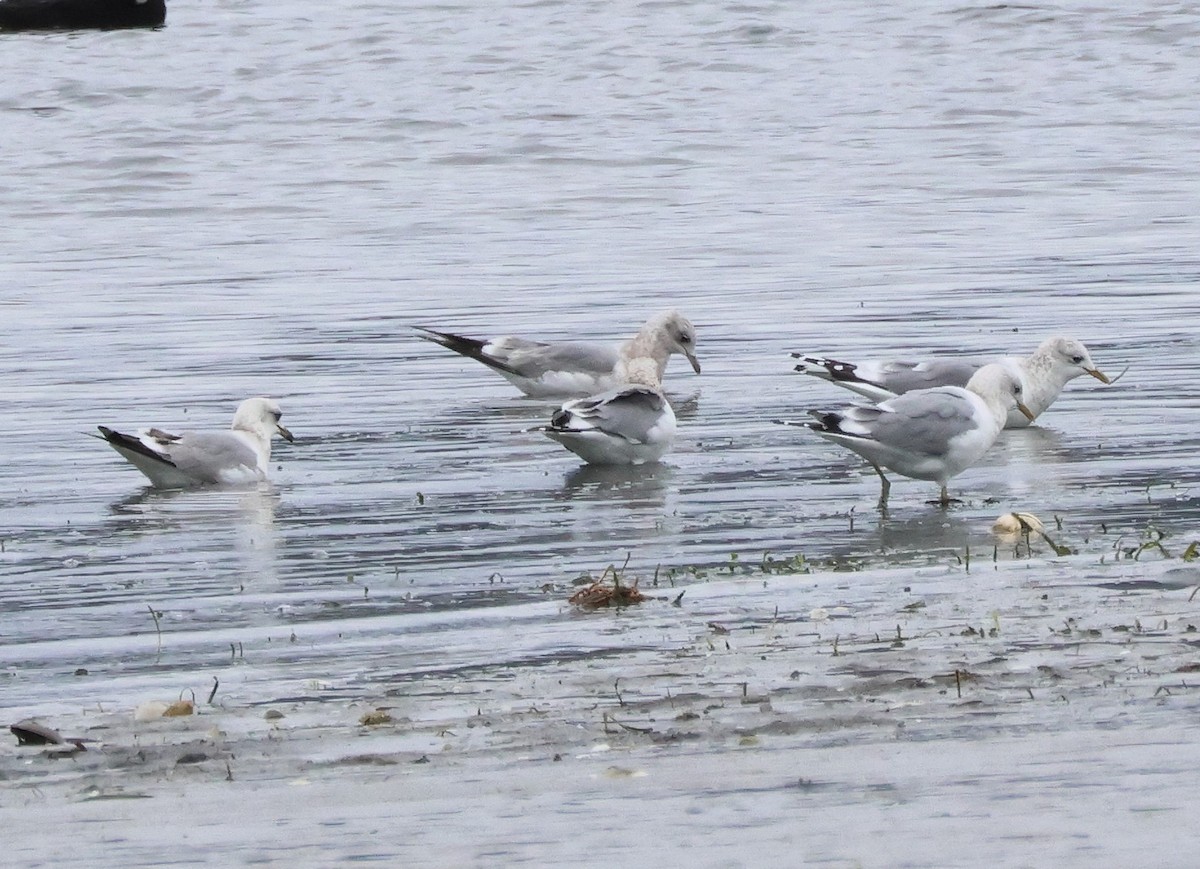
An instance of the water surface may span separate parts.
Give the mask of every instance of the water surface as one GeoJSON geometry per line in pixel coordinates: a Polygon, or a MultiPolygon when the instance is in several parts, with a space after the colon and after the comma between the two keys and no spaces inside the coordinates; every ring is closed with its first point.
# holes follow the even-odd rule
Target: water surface
{"type": "Polygon", "coordinates": [[[523,642],[571,657],[560,606],[572,578],[614,564],[676,586],[746,572],[771,557],[822,568],[891,568],[901,589],[917,567],[993,556],[990,520],[1009,508],[1034,511],[1089,565],[1141,544],[1154,527],[1177,557],[1196,531],[1196,360],[1200,25],[1178,7],[897,5],[859,10],[774,3],[626,3],[250,5],[224,0],[214,6],[175,2],[163,31],[3,36],[9,75],[0,103],[11,146],[0,152],[0,259],[5,438],[0,443],[2,705],[13,719],[206,687],[251,646],[268,698],[313,665],[289,638],[325,638],[312,654],[335,682],[385,659],[397,673],[437,670],[446,648],[487,646],[491,667],[521,667],[523,642]],[[789,350],[844,355],[1025,352],[1056,332],[1079,336],[1110,375],[1130,367],[1114,387],[1076,381],[1034,430],[1007,432],[986,460],[951,486],[966,502],[946,513],[927,504],[933,485],[897,481],[889,517],[876,513],[877,480],[853,455],[769,420],[844,401],[847,394],[790,374],[789,350]],[[414,338],[412,323],[463,331],[621,341],[654,311],[673,305],[696,321],[703,375],[674,364],[667,384],[680,418],[680,442],[663,466],[627,473],[592,470],[534,431],[550,412],[483,368],[414,338]],[[280,399],[298,442],[277,447],[272,483],[247,491],[155,493],[104,444],[83,436],[97,425],[226,426],[238,401],[256,393],[280,399]],[[429,617],[446,618],[433,644],[418,640],[429,617]],[[520,624],[521,644],[479,624],[520,624]],[[162,614],[163,656],[150,610],[162,614]]]}

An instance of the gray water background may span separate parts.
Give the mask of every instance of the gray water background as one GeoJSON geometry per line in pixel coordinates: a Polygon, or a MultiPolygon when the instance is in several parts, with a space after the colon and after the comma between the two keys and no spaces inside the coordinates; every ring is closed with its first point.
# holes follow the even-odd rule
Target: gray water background
{"type": "MultiPolygon", "coordinates": [[[[402,661],[405,672],[509,661],[503,641],[480,648],[472,632],[578,575],[615,564],[680,585],[729,562],[802,556],[816,567],[897,566],[949,562],[968,545],[991,555],[990,520],[1008,508],[1061,517],[1068,542],[1097,556],[1156,527],[1179,541],[1196,529],[1196,244],[1200,197],[1200,18],[1179,4],[826,5],[780,3],[258,4],[173,2],[163,31],[1,36],[0,359],[0,536],[0,703],[14,718],[164,688],[180,670],[208,668],[228,681],[229,643],[258,648],[264,684],[308,654],[349,679],[369,658],[402,661]],[[925,503],[935,486],[899,480],[887,519],[873,511],[878,481],[854,455],[770,420],[844,402],[847,393],[790,374],[792,349],[844,355],[1025,352],[1057,332],[1080,337],[1117,385],[1075,381],[1035,429],[1006,433],[986,460],[951,484],[967,504],[945,513],[925,503]],[[531,428],[550,413],[480,366],[413,338],[411,323],[467,333],[622,340],[653,312],[674,305],[697,323],[702,376],[674,361],[666,384],[680,415],[680,440],[664,466],[624,474],[588,469],[531,428]],[[276,447],[272,484],[247,491],[158,493],[90,432],[97,426],[226,427],[237,402],[254,393],[277,397],[298,442],[276,447]],[[279,647],[290,636],[340,638],[367,624],[389,628],[362,646],[279,647]],[[161,663],[147,606],[159,611],[175,657],[161,663]],[[461,613],[424,638],[429,613],[461,613]]],[[[523,622],[521,646],[537,646],[537,626],[523,622]]],[[[558,632],[536,654],[564,651],[558,632]]]]}

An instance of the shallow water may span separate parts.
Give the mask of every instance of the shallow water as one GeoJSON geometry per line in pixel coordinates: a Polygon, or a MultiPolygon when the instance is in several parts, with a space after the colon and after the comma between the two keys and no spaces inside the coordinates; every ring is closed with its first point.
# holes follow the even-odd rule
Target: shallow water
{"type": "MultiPolygon", "coordinates": [[[[1200,26],[1181,10],[1087,6],[812,9],[759,3],[448,5],[219,5],[173,4],[164,31],[0,37],[12,70],[0,106],[12,146],[0,152],[0,264],[6,437],[0,443],[2,701],[12,719],[206,688],[253,648],[264,701],[320,670],[338,683],[386,659],[397,672],[428,673],[453,649],[486,649],[492,668],[577,653],[557,607],[574,576],[625,563],[646,581],[687,585],[797,556],[816,568],[892,567],[897,588],[920,566],[992,558],[991,519],[1010,508],[1039,514],[1086,565],[1139,546],[1153,526],[1176,557],[1196,533],[1195,325],[1200,166],[1196,95],[1200,26]],[[888,518],[874,511],[878,481],[860,461],[803,431],[769,424],[848,397],[790,374],[789,350],[845,355],[1024,352],[1055,332],[1079,336],[1117,385],[1074,382],[1034,430],[1007,432],[986,460],[951,486],[966,503],[945,513],[927,504],[933,485],[898,480],[888,518]],[[591,470],[530,428],[550,412],[484,369],[413,337],[408,325],[617,341],[667,305],[697,322],[702,376],[675,362],[667,379],[680,419],[680,441],[664,466],[633,473],[591,470]],[[272,483],[250,491],[157,493],[90,433],[98,425],[225,426],[239,400],[255,393],[278,397],[298,442],[276,447],[272,483]],[[377,618],[388,630],[350,639],[377,618]],[[436,641],[417,640],[440,613],[436,641]],[[520,642],[495,624],[519,624],[520,642]]],[[[1077,605],[1096,603],[1082,578],[1077,605]]]]}

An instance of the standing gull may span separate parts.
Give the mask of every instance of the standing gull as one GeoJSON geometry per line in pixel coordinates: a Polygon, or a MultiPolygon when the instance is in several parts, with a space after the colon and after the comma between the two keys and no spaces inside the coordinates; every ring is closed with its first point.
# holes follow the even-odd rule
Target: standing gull
{"type": "Polygon", "coordinates": [[[677,311],[668,310],[651,317],[633,338],[618,346],[575,342],[542,342],[510,336],[481,340],[419,327],[420,337],[485,364],[507,379],[525,394],[535,398],[586,397],[620,386],[621,380],[617,368],[621,359],[648,358],[654,362],[660,384],[671,354],[684,354],[697,374],[701,369],[695,354],[696,332],[691,322],[677,311]]]}
{"type": "Polygon", "coordinates": [[[209,484],[237,484],[266,479],[271,450],[271,439],[276,432],[291,443],[293,436],[279,421],[282,415],[278,402],[264,397],[254,397],[242,402],[235,415],[230,430],[168,433],[156,428],[140,430],[135,437],[99,425],[102,437],[119,453],[149,478],[153,486],[160,488],[184,488],[209,484]]]}
{"type": "Polygon", "coordinates": [[[676,430],[676,416],[662,391],[657,377],[658,365],[655,359],[641,357],[621,361],[620,368],[625,384],[595,396],[569,401],[553,414],[550,425],[540,430],[591,464],[622,465],[656,462],[671,448],[676,430]]]}
{"type": "Polygon", "coordinates": [[[861,455],[872,465],[882,481],[879,507],[885,509],[891,485],[881,468],[886,468],[910,478],[935,481],[941,485],[940,505],[948,505],[947,481],[978,461],[994,443],[1011,408],[1031,417],[1032,413],[1022,401],[1022,383],[1002,364],[987,364],[973,375],[965,388],[952,386],[915,390],[874,405],[856,404],[839,411],[810,411],[818,423],[776,421],[788,425],[805,425],[821,436],[861,455]]]}
{"type": "MultiPolygon", "coordinates": [[[[793,353],[793,357],[801,360],[794,370],[831,382],[879,402],[914,390],[942,386],[964,386],[984,363],[977,360],[949,359],[916,362],[900,360],[868,361],[857,364],[793,353]]],[[[1042,342],[1032,354],[1026,357],[1009,356],[994,360],[1019,375],[1023,388],[1023,402],[1032,414],[1030,418],[1015,410],[1008,412],[1006,428],[1026,427],[1054,402],[1068,382],[1086,373],[1106,384],[1112,382],[1094,364],[1086,347],[1078,340],[1066,337],[1052,337],[1042,342]]]]}

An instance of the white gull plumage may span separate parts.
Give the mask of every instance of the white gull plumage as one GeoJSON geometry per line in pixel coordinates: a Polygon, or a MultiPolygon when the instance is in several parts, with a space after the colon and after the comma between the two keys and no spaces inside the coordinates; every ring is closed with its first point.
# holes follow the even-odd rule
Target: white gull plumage
{"type": "Polygon", "coordinates": [[[272,438],[277,433],[291,442],[293,435],[279,422],[282,412],[277,402],[264,396],[244,400],[238,408],[229,430],[170,433],[154,428],[139,430],[135,437],[99,425],[102,437],[121,455],[148,477],[154,487],[171,489],[213,484],[237,484],[267,479],[272,438]]]}
{"type": "MultiPolygon", "coordinates": [[[[944,386],[965,386],[975,372],[987,362],[971,359],[943,359],[918,362],[899,360],[870,360],[855,364],[793,352],[792,357],[802,360],[794,370],[831,382],[879,402],[913,390],[944,386]]],[[[1023,388],[1022,401],[1036,419],[1057,399],[1066,383],[1086,373],[1106,384],[1111,381],[1095,366],[1086,347],[1076,339],[1059,336],[1044,340],[1033,353],[1026,357],[1006,356],[991,361],[1005,366],[1020,377],[1023,388]]],[[[1006,428],[1028,427],[1032,420],[1014,409],[1007,414],[1006,428]]]]}
{"type": "Polygon", "coordinates": [[[590,464],[624,465],[657,462],[672,446],[676,430],[676,417],[659,384],[656,360],[643,357],[620,361],[618,367],[625,384],[595,396],[566,402],[553,414],[550,425],[539,429],[590,464]]]}
{"type": "Polygon", "coordinates": [[[670,355],[680,354],[686,357],[697,374],[701,369],[695,354],[696,332],[691,322],[674,309],[652,316],[633,338],[617,346],[577,342],[544,342],[509,336],[484,340],[418,327],[421,337],[488,366],[511,382],[526,395],[536,398],[586,397],[621,386],[622,382],[618,368],[621,359],[650,358],[656,363],[657,379],[661,383],[670,355]]]}
{"type": "Polygon", "coordinates": [[[776,420],[785,425],[806,425],[822,437],[858,453],[872,465],[881,480],[880,508],[885,507],[891,486],[882,469],[886,468],[914,479],[937,481],[941,487],[940,504],[948,504],[947,482],[978,461],[994,443],[1011,409],[1031,416],[1031,411],[1023,404],[1021,383],[1006,366],[991,363],[977,370],[965,387],[948,386],[910,391],[875,405],[856,404],[837,411],[820,410],[810,412],[819,422],[807,423],[776,420]]]}

